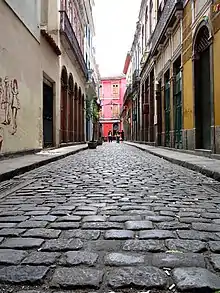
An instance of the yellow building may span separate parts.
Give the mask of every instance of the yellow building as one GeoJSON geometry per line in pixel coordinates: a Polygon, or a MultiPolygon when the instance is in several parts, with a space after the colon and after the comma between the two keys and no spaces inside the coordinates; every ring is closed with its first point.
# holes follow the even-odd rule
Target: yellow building
{"type": "Polygon", "coordinates": [[[220,76],[219,60],[220,56],[220,13],[217,8],[218,1],[212,5],[212,1],[202,1],[196,0],[194,1],[188,1],[184,8],[183,25],[183,79],[183,147],[190,150],[197,149],[212,153],[220,153],[220,76]]]}

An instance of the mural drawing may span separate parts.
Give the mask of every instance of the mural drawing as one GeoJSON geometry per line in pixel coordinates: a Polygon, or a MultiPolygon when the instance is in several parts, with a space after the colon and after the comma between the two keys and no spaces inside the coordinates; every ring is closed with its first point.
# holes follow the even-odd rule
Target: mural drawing
{"type": "Polygon", "coordinates": [[[4,79],[0,77],[0,152],[1,150],[4,139],[3,133],[6,129],[12,135],[14,135],[17,131],[17,117],[18,111],[20,108],[19,94],[18,83],[16,79],[11,79],[11,81],[7,75],[4,79]]]}

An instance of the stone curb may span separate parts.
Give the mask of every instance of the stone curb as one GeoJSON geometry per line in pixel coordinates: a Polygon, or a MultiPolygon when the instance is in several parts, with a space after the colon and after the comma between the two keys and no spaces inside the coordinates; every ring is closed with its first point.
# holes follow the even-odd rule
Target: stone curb
{"type": "Polygon", "coordinates": [[[153,155],[164,159],[165,160],[175,164],[200,173],[215,180],[220,182],[220,172],[216,172],[211,170],[186,161],[184,161],[177,159],[171,158],[167,156],[161,154],[155,153],[156,152],[144,148],[138,145],[131,143],[124,142],[126,143],[126,144],[137,148],[148,153],[153,155]]]}
{"type": "Polygon", "coordinates": [[[80,149],[74,150],[68,153],[63,154],[52,157],[50,157],[46,159],[40,159],[40,157],[38,162],[35,162],[28,165],[6,172],[2,174],[0,174],[0,182],[11,179],[16,176],[20,175],[27,172],[45,165],[52,162],[62,159],[69,156],[80,152],[88,149],[88,146],[86,146],[80,149]]]}

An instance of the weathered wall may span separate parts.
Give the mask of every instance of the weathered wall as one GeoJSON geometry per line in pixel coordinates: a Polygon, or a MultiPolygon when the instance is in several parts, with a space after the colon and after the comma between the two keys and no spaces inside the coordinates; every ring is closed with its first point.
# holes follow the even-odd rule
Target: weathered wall
{"type": "Polygon", "coordinates": [[[41,144],[39,140],[39,118],[41,114],[41,75],[39,63],[39,44],[27,29],[4,1],[0,1],[0,34],[1,36],[0,49],[0,132],[1,138],[0,151],[4,153],[9,152],[13,152],[40,148],[41,144]],[[7,33],[4,32],[7,26],[7,33]]]}

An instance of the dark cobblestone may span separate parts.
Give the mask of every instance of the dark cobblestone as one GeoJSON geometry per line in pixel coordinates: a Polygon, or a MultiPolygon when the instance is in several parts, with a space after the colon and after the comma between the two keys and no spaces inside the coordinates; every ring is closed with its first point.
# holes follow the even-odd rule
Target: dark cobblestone
{"type": "Polygon", "coordinates": [[[127,230],[110,230],[106,232],[104,236],[105,239],[130,239],[134,238],[134,234],[135,235],[133,231],[127,230]]]}
{"type": "Polygon", "coordinates": [[[123,248],[123,250],[128,251],[147,251],[152,252],[165,251],[166,249],[164,243],[160,240],[127,240],[124,245],[123,248]]]}
{"type": "Polygon", "coordinates": [[[62,251],[73,250],[77,250],[83,247],[83,243],[81,240],[77,239],[54,239],[52,240],[47,240],[43,246],[42,245],[42,250],[45,251],[62,251]]]}
{"type": "Polygon", "coordinates": [[[60,230],[49,229],[41,228],[37,228],[35,229],[31,229],[24,233],[24,237],[31,237],[48,238],[58,238],[61,232],[60,230]]]}
{"type": "Polygon", "coordinates": [[[76,288],[92,288],[97,289],[99,288],[102,281],[103,276],[103,272],[99,270],[87,268],[84,269],[80,268],[57,268],[54,273],[53,278],[51,282],[51,287],[55,287],[76,288]]]}
{"type": "Polygon", "coordinates": [[[69,252],[67,252],[65,256],[66,256],[66,264],[71,265],[77,265],[82,264],[92,266],[95,264],[98,258],[98,254],[85,251],[79,251],[75,252],[71,251],[69,252]]]}
{"type": "Polygon", "coordinates": [[[203,289],[210,290],[208,289],[216,290],[220,288],[220,277],[205,269],[201,268],[178,268],[173,271],[173,275],[175,283],[177,284],[177,288],[181,290],[181,291],[199,289],[203,289]]]}
{"type": "Polygon", "coordinates": [[[109,254],[105,257],[104,262],[106,265],[115,266],[129,266],[133,265],[140,264],[144,263],[145,257],[144,259],[144,255],[136,255],[128,254],[116,253],[113,253],[109,254]]]}
{"type": "MultiPolygon", "coordinates": [[[[175,165],[148,154],[122,144],[104,144],[96,150],[89,150],[50,164],[17,177],[16,180],[33,180],[29,185],[5,197],[0,199],[0,271],[0,281],[6,283],[19,282],[20,286],[11,284],[3,293],[17,293],[21,290],[35,290],[39,293],[70,293],[71,289],[80,293],[94,291],[109,292],[108,285],[122,293],[138,293],[149,288],[152,293],[167,293],[173,291],[168,289],[174,282],[177,293],[179,287],[192,293],[194,289],[205,287],[216,288],[219,274],[220,230],[220,195],[204,188],[203,184],[214,183],[214,181],[194,172],[175,165]],[[25,282],[40,283],[38,287],[26,286],[25,282]],[[48,288],[48,284],[55,288],[48,288]],[[178,266],[183,271],[177,270],[178,266]]],[[[4,289],[7,284],[1,284],[0,291],[4,289]]]]}
{"type": "Polygon", "coordinates": [[[116,289],[127,287],[131,286],[129,287],[148,288],[165,288],[168,282],[166,274],[163,271],[153,267],[145,267],[143,268],[125,268],[115,269],[109,273],[107,278],[109,286],[110,286],[115,289],[116,289]]]}
{"type": "Polygon", "coordinates": [[[27,249],[40,247],[44,241],[43,239],[29,238],[7,238],[0,246],[0,248],[12,248],[27,249]]]}
{"type": "Polygon", "coordinates": [[[23,266],[10,266],[2,268],[0,268],[0,282],[18,283],[22,283],[27,282],[33,284],[42,281],[49,269],[50,268],[48,268],[44,266],[25,266],[21,265],[23,266]]]}

